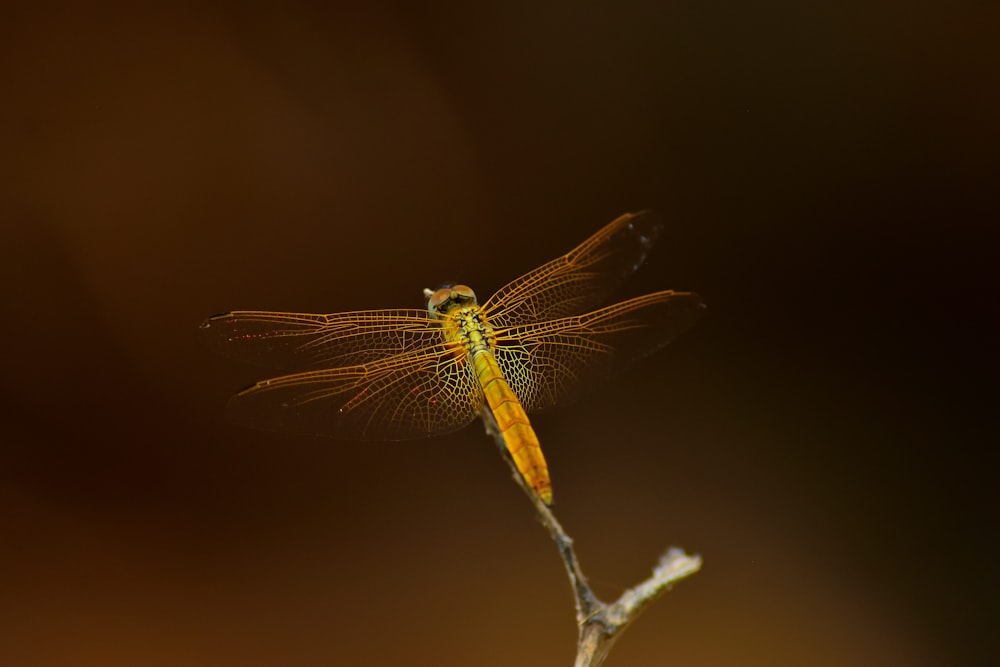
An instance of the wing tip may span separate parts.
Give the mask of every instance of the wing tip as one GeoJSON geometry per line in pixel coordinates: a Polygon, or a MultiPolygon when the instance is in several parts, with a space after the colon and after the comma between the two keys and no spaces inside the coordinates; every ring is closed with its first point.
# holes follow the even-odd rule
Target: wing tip
{"type": "Polygon", "coordinates": [[[240,398],[255,392],[266,387],[271,384],[271,380],[262,380],[245,387],[236,393],[233,398],[240,398]]]}
{"type": "Polygon", "coordinates": [[[234,314],[230,311],[228,312],[224,312],[211,315],[200,323],[199,329],[210,329],[215,322],[222,320],[231,318],[234,314]]]}

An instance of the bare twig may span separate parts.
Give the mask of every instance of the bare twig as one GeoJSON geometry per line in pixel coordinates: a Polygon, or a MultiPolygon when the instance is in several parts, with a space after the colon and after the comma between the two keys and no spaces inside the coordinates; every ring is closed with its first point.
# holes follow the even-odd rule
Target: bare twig
{"type": "Polygon", "coordinates": [[[696,572],[701,568],[702,560],[698,555],[687,555],[683,550],[672,547],[661,557],[651,577],[625,592],[613,603],[606,603],[597,598],[586,581],[573,547],[573,542],[556,519],[550,507],[546,506],[521,476],[507,451],[495,421],[488,409],[484,409],[482,417],[488,434],[494,438],[512,471],[514,479],[531,501],[542,523],[548,530],[558,549],[574,592],[578,626],[578,641],[575,667],[599,667],[604,661],[618,637],[649,604],[678,581],[696,572]]]}

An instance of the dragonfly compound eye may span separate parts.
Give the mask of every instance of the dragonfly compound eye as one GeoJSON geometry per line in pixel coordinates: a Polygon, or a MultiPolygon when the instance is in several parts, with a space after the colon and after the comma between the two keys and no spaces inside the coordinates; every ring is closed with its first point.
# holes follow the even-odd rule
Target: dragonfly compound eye
{"type": "Polygon", "coordinates": [[[434,292],[431,296],[428,302],[428,310],[434,313],[447,312],[456,305],[476,304],[477,303],[475,294],[472,289],[464,285],[454,285],[454,286],[442,288],[434,292]]]}
{"type": "Polygon", "coordinates": [[[428,310],[436,313],[443,304],[448,301],[451,295],[451,288],[443,288],[434,292],[428,301],[428,310]]]}
{"type": "Polygon", "coordinates": [[[476,295],[472,289],[465,285],[456,285],[451,288],[455,299],[462,301],[470,301],[473,303],[477,303],[476,295]]]}

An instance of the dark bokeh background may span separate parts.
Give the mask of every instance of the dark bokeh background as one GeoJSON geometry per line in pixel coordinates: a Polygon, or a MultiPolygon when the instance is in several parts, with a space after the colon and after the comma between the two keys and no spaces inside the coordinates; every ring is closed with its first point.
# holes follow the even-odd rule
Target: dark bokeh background
{"type": "Polygon", "coordinates": [[[0,34],[0,419],[0,665],[563,665],[571,663],[575,633],[571,595],[555,551],[479,425],[426,442],[359,445],[238,430],[221,419],[226,397],[262,373],[214,356],[196,336],[203,317],[229,308],[324,311],[420,305],[420,288],[449,280],[468,282],[483,295],[569,248],[622,212],[650,206],[664,214],[667,237],[626,290],[697,289],[710,305],[709,316],[682,340],[585,402],[538,417],[562,519],[599,594],[609,599],[646,576],[660,551],[673,543],[705,556],[705,570],[655,604],[621,640],[608,665],[980,665],[996,652],[995,470],[986,459],[989,396],[987,315],[995,302],[994,192],[998,136],[996,10],[986,2],[942,9],[931,3],[562,2],[470,9],[463,3],[335,8],[319,3],[233,4],[147,8],[38,5],[27,12],[6,8],[0,34]]]}

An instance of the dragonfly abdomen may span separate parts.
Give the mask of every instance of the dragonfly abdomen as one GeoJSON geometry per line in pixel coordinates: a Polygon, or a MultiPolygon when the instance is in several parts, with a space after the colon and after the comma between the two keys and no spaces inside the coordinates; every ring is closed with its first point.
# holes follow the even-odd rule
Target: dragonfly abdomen
{"type": "Polygon", "coordinates": [[[506,447],[522,476],[540,498],[549,506],[552,502],[552,490],[547,466],[537,437],[528,419],[523,407],[505,379],[492,353],[488,349],[482,348],[473,353],[473,362],[477,377],[504,441],[506,447]]]}

